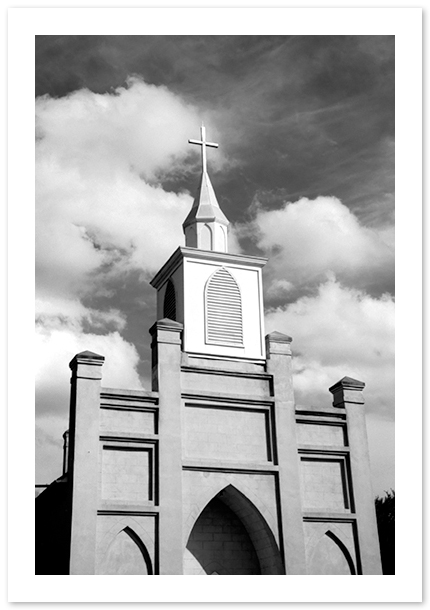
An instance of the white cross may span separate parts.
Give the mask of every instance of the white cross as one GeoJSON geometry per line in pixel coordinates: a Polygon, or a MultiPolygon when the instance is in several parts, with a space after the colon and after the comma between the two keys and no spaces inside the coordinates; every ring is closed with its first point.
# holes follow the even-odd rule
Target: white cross
{"type": "Polygon", "coordinates": [[[206,131],[203,123],[200,129],[201,133],[201,140],[188,139],[188,143],[195,144],[202,146],[202,171],[205,172],[207,171],[207,167],[206,148],[207,146],[211,147],[218,148],[218,144],[209,142],[206,141],[206,131]]]}

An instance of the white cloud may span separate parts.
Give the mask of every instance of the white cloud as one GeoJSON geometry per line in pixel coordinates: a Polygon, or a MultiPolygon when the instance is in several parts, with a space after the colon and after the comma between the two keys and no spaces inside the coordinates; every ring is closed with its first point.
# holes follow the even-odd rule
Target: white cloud
{"type": "Polygon", "coordinates": [[[64,98],[55,99],[44,96],[36,101],[37,120],[36,171],[37,180],[36,251],[39,294],[74,295],[79,297],[90,288],[93,292],[96,271],[100,285],[100,267],[114,262],[118,275],[131,268],[138,268],[149,273],[155,272],[178,245],[184,244],[182,225],[192,203],[192,197],[187,193],[177,194],[163,190],[156,182],[157,175],[170,171],[184,171],[184,158],[193,151],[186,141],[195,132],[200,120],[197,111],[165,88],[149,85],[137,79],[130,79],[127,87],[101,95],[85,90],[77,91],[64,98]]]}
{"type": "Polygon", "coordinates": [[[70,361],[76,353],[87,349],[104,355],[103,386],[141,389],[138,372],[139,356],[135,347],[120,335],[127,323],[126,314],[117,307],[119,301],[111,284],[118,286],[126,272],[138,268],[144,277],[155,272],[178,246],[184,243],[182,224],[192,203],[192,197],[187,193],[178,194],[162,190],[156,177],[169,171],[187,171],[183,162],[188,154],[194,154],[197,163],[197,147],[186,146],[188,138],[198,134],[199,116],[196,110],[165,88],[149,85],[137,79],[130,79],[128,86],[102,95],[82,89],[58,100],[45,96],[36,100],[36,201],[37,343],[36,384],[38,440],[42,445],[39,460],[40,472],[49,472],[50,459],[60,450],[62,432],[68,425],[70,361]],[[111,294],[111,306],[102,310],[84,306],[85,298],[111,294]]]}
{"type": "Polygon", "coordinates": [[[36,352],[38,356],[36,364],[36,375],[37,395],[40,411],[61,412],[67,413],[70,372],[68,365],[74,355],[85,350],[89,350],[105,356],[102,381],[103,386],[120,388],[141,389],[141,384],[137,370],[139,358],[136,348],[131,344],[125,341],[117,331],[103,335],[80,332],[76,327],[66,327],[51,329],[38,325],[36,332],[36,352]]]}
{"type": "Polygon", "coordinates": [[[311,297],[303,297],[294,303],[269,311],[266,317],[266,332],[277,330],[293,336],[294,379],[297,402],[329,404],[332,398],[327,389],[345,375],[358,379],[366,383],[365,393],[368,410],[393,417],[394,395],[394,301],[388,294],[379,299],[373,298],[361,291],[345,288],[333,278],[319,286],[318,293],[311,297]]]}
{"type": "Polygon", "coordinates": [[[321,281],[331,272],[345,283],[362,285],[393,274],[394,246],[393,242],[394,228],[386,228],[379,230],[362,226],[355,215],[340,201],[334,197],[318,197],[314,200],[303,198],[294,203],[288,202],[279,210],[265,210],[258,203],[255,208],[256,214],[251,230],[260,248],[270,254],[271,258],[268,267],[275,279],[285,279],[298,287],[321,281]]]}
{"type": "Polygon", "coordinates": [[[88,324],[93,329],[103,329],[107,327],[113,330],[122,331],[126,325],[126,320],[124,315],[117,309],[112,308],[108,310],[102,311],[86,307],[78,299],[70,299],[54,297],[46,299],[36,299],[36,321],[39,326],[49,330],[66,328],[82,333],[84,323],[88,324]]]}

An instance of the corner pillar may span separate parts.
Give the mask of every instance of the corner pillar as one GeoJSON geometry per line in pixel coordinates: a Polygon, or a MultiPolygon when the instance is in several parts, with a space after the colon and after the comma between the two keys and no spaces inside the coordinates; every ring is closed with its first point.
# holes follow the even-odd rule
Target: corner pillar
{"type": "Polygon", "coordinates": [[[279,471],[279,492],[281,509],[282,535],[286,574],[306,574],[306,560],[301,505],[299,462],[297,450],[295,412],[295,408],[292,377],[292,368],[291,337],[278,332],[274,332],[266,335],[266,351],[267,355],[266,368],[268,373],[272,375],[273,383],[275,429],[279,471]]]}
{"type": "Polygon", "coordinates": [[[71,493],[71,523],[70,574],[77,575],[95,574],[96,529],[98,494],[99,419],[101,374],[104,357],[89,351],[85,351],[76,355],[69,365],[72,371],[69,437],[68,468],[71,493]]]}
{"type": "Polygon", "coordinates": [[[168,318],[156,322],[150,329],[152,337],[152,376],[153,390],[158,391],[159,401],[159,503],[160,507],[159,518],[159,553],[160,575],[183,575],[182,507],[182,448],[181,425],[181,337],[183,325],[168,318]]]}
{"type": "Polygon", "coordinates": [[[362,571],[363,575],[380,575],[382,571],[374,499],[371,482],[370,460],[368,447],[365,417],[363,390],[366,385],[362,382],[348,377],[344,378],[328,389],[333,395],[333,406],[346,409],[347,431],[350,450],[350,458],[352,485],[352,490],[357,521],[358,540],[362,571]]]}

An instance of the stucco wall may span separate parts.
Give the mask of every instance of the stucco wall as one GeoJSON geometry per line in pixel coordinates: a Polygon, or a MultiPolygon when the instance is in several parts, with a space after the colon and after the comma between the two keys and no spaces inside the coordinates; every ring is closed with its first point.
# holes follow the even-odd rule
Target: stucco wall
{"type": "Polygon", "coordinates": [[[195,457],[219,459],[228,459],[240,461],[268,461],[266,413],[261,411],[248,411],[239,409],[213,408],[206,407],[202,408],[187,406],[184,410],[184,457],[195,457]]]}

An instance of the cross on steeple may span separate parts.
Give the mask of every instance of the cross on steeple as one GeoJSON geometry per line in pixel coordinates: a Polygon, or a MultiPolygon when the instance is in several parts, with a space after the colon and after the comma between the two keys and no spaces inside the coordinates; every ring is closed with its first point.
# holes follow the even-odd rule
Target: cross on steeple
{"type": "Polygon", "coordinates": [[[207,170],[207,166],[206,149],[207,146],[211,147],[218,148],[218,144],[209,142],[206,141],[206,131],[203,122],[200,129],[201,133],[201,140],[188,139],[188,143],[195,144],[202,146],[202,171],[204,174],[207,170]]]}

